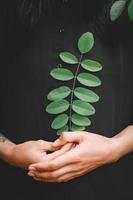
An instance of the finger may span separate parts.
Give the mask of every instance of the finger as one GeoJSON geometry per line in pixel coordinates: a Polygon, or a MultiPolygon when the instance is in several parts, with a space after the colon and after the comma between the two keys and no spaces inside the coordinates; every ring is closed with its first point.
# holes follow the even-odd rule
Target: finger
{"type": "Polygon", "coordinates": [[[35,181],[44,182],[44,180],[39,178],[33,177],[33,178],[35,181]]]}
{"type": "Polygon", "coordinates": [[[28,172],[28,176],[34,177],[34,171],[32,170],[28,172]]]}
{"type": "Polygon", "coordinates": [[[83,172],[79,171],[81,172],[70,173],[66,174],[58,179],[57,182],[61,182],[59,183],[63,182],[67,182],[71,180],[81,176],[84,175],[84,172],[83,172]]]}
{"type": "Polygon", "coordinates": [[[52,146],[55,147],[61,146],[69,142],[72,143],[80,143],[82,138],[83,133],[81,132],[63,132],[59,139],[58,139],[54,142],[53,142],[52,146]]]}
{"type": "Polygon", "coordinates": [[[71,172],[59,177],[60,178],[54,179],[50,179],[52,178],[47,179],[43,178],[45,179],[42,178],[43,182],[48,182],[57,183],[66,182],[78,177],[79,177],[85,174],[85,172],[84,171],[81,171],[77,172],[71,172]]]}
{"type": "Polygon", "coordinates": [[[37,170],[42,171],[40,170],[47,171],[51,171],[56,170],[65,166],[65,165],[74,164],[76,161],[76,163],[79,162],[79,157],[76,150],[77,149],[75,146],[75,148],[58,157],[52,161],[51,162],[47,161],[49,162],[46,161],[46,162],[34,164],[29,167],[29,171],[31,167],[35,168],[37,170]]]}
{"type": "Polygon", "coordinates": [[[33,171],[35,172],[31,171],[27,174],[29,174],[33,176],[33,177],[49,180],[56,180],[61,176],[62,176],[71,172],[71,173],[76,172],[80,170],[81,170],[81,166],[79,165],[77,168],[77,164],[70,164],[72,165],[68,165],[58,170],[50,172],[45,172],[33,171]]]}
{"type": "Polygon", "coordinates": [[[32,178],[37,181],[41,181],[43,180],[35,177],[32,178]]]}
{"type": "Polygon", "coordinates": [[[54,152],[55,150],[55,148],[52,144],[54,143],[50,142],[49,142],[41,140],[38,142],[40,142],[42,149],[42,150],[47,151],[54,152]]]}

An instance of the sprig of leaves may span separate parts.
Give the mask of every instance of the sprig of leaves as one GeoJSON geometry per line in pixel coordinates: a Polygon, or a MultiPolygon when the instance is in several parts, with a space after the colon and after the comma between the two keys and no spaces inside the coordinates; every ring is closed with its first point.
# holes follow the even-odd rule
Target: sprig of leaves
{"type": "Polygon", "coordinates": [[[59,53],[59,57],[63,63],[71,65],[76,68],[75,75],[71,70],[64,67],[57,67],[51,70],[50,74],[54,79],[65,82],[72,81],[72,88],[68,87],[67,85],[56,88],[49,92],[47,97],[50,102],[46,107],[46,111],[50,114],[57,115],[53,121],[51,125],[52,129],[57,130],[57,134],[60,135],[64,131],[76,131],[85,130],[87,126],[91,126],[91,122],[88,117],[95,114],[95,109],[92,104],[99,101],[99,96],[93,91],[90,88],[96,87],[101,85],[101,80],[90,72],[97,72],[102,69],[102,65],[98,62],[93,60],[87,59],[83,59],[84,55],[91,51],[94,45],[94,38],[92,33],[87,32],[80,37],[78,41],[78,49],[80,53],[80,58],[78,59],[75,55],[67,51],[59,53]],[[80,83],[82,87],[76,87],[76,82],[80,83]],[[82,72],[79,73],[80,68],[82,68],[82,72]]]}
{"type": "Polygon", "coordinates": [[[119,0],[115,1],[111,8],[110,13],[110,17],[112,21],[114,21],[118,19],[124,11],[126,8],[127,6],[128,8],[128,15],[130,20],[133,20],[133,0],[119,0]]]}

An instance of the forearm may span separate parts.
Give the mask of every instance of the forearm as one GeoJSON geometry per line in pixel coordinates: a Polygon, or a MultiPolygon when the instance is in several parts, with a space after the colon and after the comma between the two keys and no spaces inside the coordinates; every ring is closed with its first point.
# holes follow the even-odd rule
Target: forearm
{"type": "Polygon", "coordinates": [[[118,157],[118,159],[119,159],[124,156],[132,152],[133,152],[133,125],[132,125],[130,126],[129,126],[123,130],[118,134],[115,137],[114,135],[114,139],[116,139],[117,145],[116,153],[118,157]]]}
{"type": "Polygon", "coordinates": [[[0,132],[0,159],[2,159],[8,162],[9,158],[11,154],[11,152],[13,148],[13,147],[16,145],[12,142],[2,134],[0,132]]]}

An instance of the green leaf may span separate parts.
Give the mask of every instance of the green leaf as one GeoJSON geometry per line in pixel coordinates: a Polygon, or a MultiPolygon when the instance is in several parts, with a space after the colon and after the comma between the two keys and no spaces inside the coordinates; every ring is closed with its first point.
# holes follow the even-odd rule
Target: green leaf
{"type": "Polygon", "coordinates": [[[62,114],[58,116],[57,116],[52,123],[51,127],[54,129],[56,129],[56,130],[61,128],[65,126],[67,123],[69,118],[67,114],[62,114]]]}
{"type": "Polygon", "coordinates": [[[67,110],[68,110],[69,106],[69,102],[68,101],[63,99],[64,100],[55,101],[51,103],[46,107],[46,111],[51,114],[59,114],[67,110]]]}
{"type": "Polygon", "coordinates": [[[70,88],[65,86],[62,86],[53,90],[49,93],[47,99],[48,97],[48,100],[52,101],[59,100],[63,99],[69,96],[71,92],[71,89],[70,88]]]}
{"type": "Polygon", "coordinates": [[[96,72],[101,70],[102,69],[102,65],[101,64],[97,62],[92,60],[86,59],[87,60],[83,60],[81,63],[81,66],[85,69],[92,72],[96,72]]]}
{"type": "Polygon", "coordinates": [[[80,83],[86,86],[93,87],[95,87],[101,85],[101,80],[97,77],[94,75],[87,73],[80,73],[77,78],[80,83]]]}
{"type": "Polygon", "coordinates": [[[54,68],[50,73],[52,77],[58,80],[65,81],[67,81],[73,79],[74,77],[73,73],[69,70],[65,68],[54,68]]]}
{"type": "Polygon", "coordinates": [[[77,64],[78,62],[78,58],[77,60],[76,55],[75,57],[72,53],[68,52],[62,52],[61,54],[60,52],[59,58],[60,56],[61,60],[65,62],[65,63],[72,64],[77,64]]]}
{"type": "Polygon", "coordinates": [[[99,101],[99,97],[96,93],[91,90],[85,88],[79,87],[77,87],[74,91],[74,95],[81,100],[85,101],[86,102],[93,103],[99,101]]]}
{"type": "Polygon", "coordinates": [[[126,0],[117,0],[112,6],[111,8],[110,15],[111,20],[114,21],[119,18],[122,13],[124,10],[126,6],[126,0]]]}
{"type": "Polygon", "coordinates": [[[75,100],[72,105],[72,107],[73,111],[74,111],[78,114],[84,116],[89,116],[95,114],[95,108],[89,103],[85,102],[81,100],[75,100]]]}
{"type": "Polygon", "coordinates": [[[85,129],[85,127],[79,126],[73,124],[71,128],[71,131],[84,131],[85,129]]]}
{"type": "Polygon", "coordinates": [[[59,135],[59,136],[64,132],[69,130],[69,128],[66,124],[65,126],[57,131],[57,135],[59,135]]]}
{"type": "Polygon", "coordinates": [[[94,44],[94,38],[92,33],[91,32],[87,32],[83,34],[79,39],[78,44],[78,48],[82,55],[83,54],[84,54],[88,52],[93,48],[94,44]]]}
{"type": "Polygon", "coordinates": [[[128,15],[130,20],[133,20],[133,0],[131,0],[128,6],[128,15]]]}
{"type": "Polygon", "coordinates": [[[86,117],[82,116],[78,114],[73,114],[72,116],[72,120],[73,124],[80,126],[90,126],[91,125],[91,121],[86,117]]]}

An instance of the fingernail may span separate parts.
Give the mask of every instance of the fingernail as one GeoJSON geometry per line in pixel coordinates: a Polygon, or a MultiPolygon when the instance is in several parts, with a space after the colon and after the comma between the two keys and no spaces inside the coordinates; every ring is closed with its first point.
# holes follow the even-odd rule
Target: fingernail
{"type": "Polygon", "coordinates": [[[29,176],[33,176],[35,175],[31,172],[29,172],[28,174],[29,176]]]}

